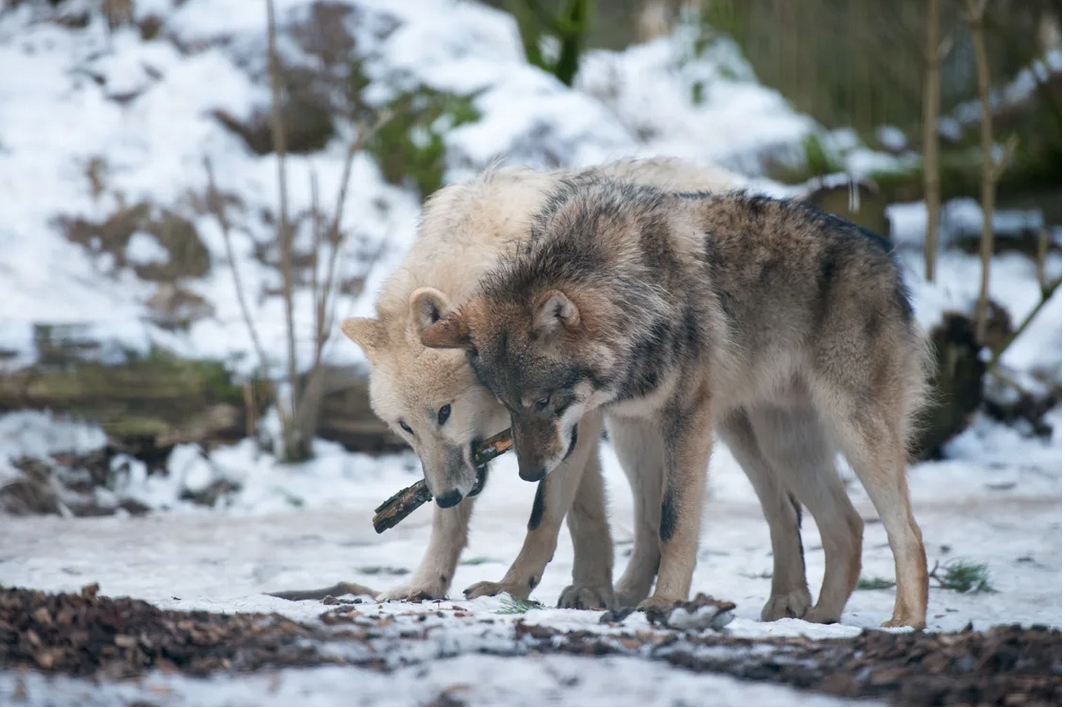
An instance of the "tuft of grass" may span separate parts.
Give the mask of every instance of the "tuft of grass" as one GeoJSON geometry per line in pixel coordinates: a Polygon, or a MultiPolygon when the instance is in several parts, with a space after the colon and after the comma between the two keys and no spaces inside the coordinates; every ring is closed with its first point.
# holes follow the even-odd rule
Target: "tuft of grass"
{"type": "Polygon", "coordinates": [[[488,563],[497,562],[495,559],[483,556],[478,556],[472,558],[461,560],[458,565],[475,566],[482,565],[488,563]]]}
{"type": "Polygon", "coordinates": [[[891,588],[895,586],[895,582],[885,579],[877,577],[871,578],[860,578],[855,589],[860,590],[878,590],[891,588]]]}
{"type": "Polygon", "coordinates": [[[753,579],[772,579],[772,571],[763,571],[760,573],[741,573],[741,576],[746,578],[753,579]]]}
{"type": "Polygon", "coordinates": [[[534,600],[524,599],[519,599],[508,595],[503,601],[502,608],[495,613],[498,614],[522,614],[530,610],[539,609],[545,607],[540,603],[534,600]]]}
{"type": "Polygon", "coordinates": [[[990,573],[986,563],[975,563],[962,560],[956,560],[948,563],[941,569],[938,563],[929,574],[930,578],[936,581],[940,588],[946,589],[961,593],[997,593],[990,581],[990,573]]]}

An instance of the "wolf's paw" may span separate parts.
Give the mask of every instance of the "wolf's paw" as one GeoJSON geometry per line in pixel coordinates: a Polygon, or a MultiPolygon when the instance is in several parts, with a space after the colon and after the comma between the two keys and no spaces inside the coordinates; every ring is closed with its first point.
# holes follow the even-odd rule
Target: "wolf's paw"
{"type": "Polygon", "coordinates": [[[614,596],[618,607],[636,607],[639,603],[648,598],[650,591],[650,584],[643,584],[638,587],[621,582],[614,589],[614,596]]]}
{"type": "Polygon", "coordinates": [[[527,584],[521,583],[491,582],[483,581],[474,584],[464,590],[465,599],[473,599],[486,596],[495,596],[504,593],[508,593],[513,597],[517,599],[527,599],[532,589],[527,584]]]}
{"type": "Polygon", "coordinates": [[[805,621],[820,624],[834,624],[840,622],[840,611],[831,609],[824,608],[818,605],[815,605],[807,610],[802,617],[805,621]]]}
{"type": "Polygon", "coordinates": [[[895,616],[890,620],[886,621],[881,626],[885,628],[893,628],[908,627],[912,628],[916,631],[923,630],[926,625],[925,617],[914,616],[910,617],[906,616],[895,616]]]}
{"type": "Polygon", "coordinates": [[[636,610],[648,614],[666,614],[672,611],[676,607],[685,601],[681,598],[669,598],[652,595],[636,605],[636,610]]]}
{"type": "Polygon", "coordinates": [[[613,589],[610,585],[601,587],[579,584],[567,586],[562,592],[556,605],[560,608],[588,610],[594,609],[599,610],[612,609],[616,606],[613,589]]]}
{"type": "Polygon", "coordinates": [[[761,621],[769,622],[784,618],[804,618],[810,609],[811,599],[808,589],[803,588],[786,594],[772,595],[764,606],[761,613],[761,621]]]}
{"type": "Polygon", "coordinates": [[[447,587],[441,583],[413,583],[393,588],[379,594],[376,598],[377,602],[394,601],[406,601],[417,602],[425,600],[446,599],[447,593],[447,587]]]}

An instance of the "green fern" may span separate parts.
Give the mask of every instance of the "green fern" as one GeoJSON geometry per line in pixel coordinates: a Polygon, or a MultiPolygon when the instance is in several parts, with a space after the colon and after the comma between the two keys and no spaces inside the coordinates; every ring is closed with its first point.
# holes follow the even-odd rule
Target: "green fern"
{"type": "Polygon", "coordinates": [[[990,581],[990,573],[986,563],[974,563],[961,560],[956,560],[948,563],[940,571],[938,563],[929,574],[939,585],[939,587],[961,593],[997,593],[990,581]]]}
{"type": "Polygon", "coordinates": [[[501,609],[497,611],[497,614],[522,614],[530,610],[543,609],[543,605],[535,600],[514,598],[508,594],[503,601],[501,609]]]}

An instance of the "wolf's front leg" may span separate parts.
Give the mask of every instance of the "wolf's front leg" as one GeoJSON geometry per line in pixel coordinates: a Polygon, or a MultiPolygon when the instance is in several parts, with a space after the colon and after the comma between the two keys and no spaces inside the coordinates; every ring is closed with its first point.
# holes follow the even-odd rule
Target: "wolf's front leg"
{"type": "Polygon", "coordinates": [[[561,525],[576,496],[589,456],[597,451],[602,428],[601,416],[591,415],[582,420],[578,429],[578,441],[571,455],[539,483],[528,525],[528,530],[522,549],[512,565],[500,582],[480,582],[466,589],[465,594],[468,599],[506,592],[517,598],[526,599],[542,579],[543,571],[554,554],[561,525]]]}
{"type": "Polygon", "coordinates": [[[393,600],[410,600],[441,599],[446,597],[461,553],[467,542],[469,523],[475,498],[468,497],[454,507],[443,509],[435,505],[432,530],[428,549],[409,583],[391,589],[378,596],[378,601],[393,600]]]}
{"type": "Polygon", "coordinates": [[[704,401],[664,411],[662,426],[666,458],[665,482],[663,491],[659,533],[661,545],[661,558],[656,586],[653,595],[638,605],[638,609],[663,608],[688,599],[697,555],[705,485],[712,445],[712,423],[710,402],[708,396],[704,401]]]}
{"type": "Polygon", "coordinates": [[[613,609],[616,605],[612,582],[614,548],[606,511],[604,483],[601,470],[598,444],[589,453],[575,498],[566,517],[574,548],[573,583],[563,590],[558,601],[558,606],[563,608],[584,609],[600,608],[613,609]]]}

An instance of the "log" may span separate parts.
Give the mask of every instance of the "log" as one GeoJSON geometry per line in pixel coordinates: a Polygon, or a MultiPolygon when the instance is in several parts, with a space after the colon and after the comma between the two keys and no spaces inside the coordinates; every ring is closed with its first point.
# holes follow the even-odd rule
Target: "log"
{"type": "MultiPolygon", "coordinates": [[[[375,531],[379,534],[395,526],[414,511],[432,498],[424,479],[422,479],[392,496],[376,508],[373,523],[375,531]]],[[[510,430],[506,430],[480,443],[473,451],[473,461],[478,468],[483,468],[493,459],[509,451],[513,445],[510,430]]]]}

